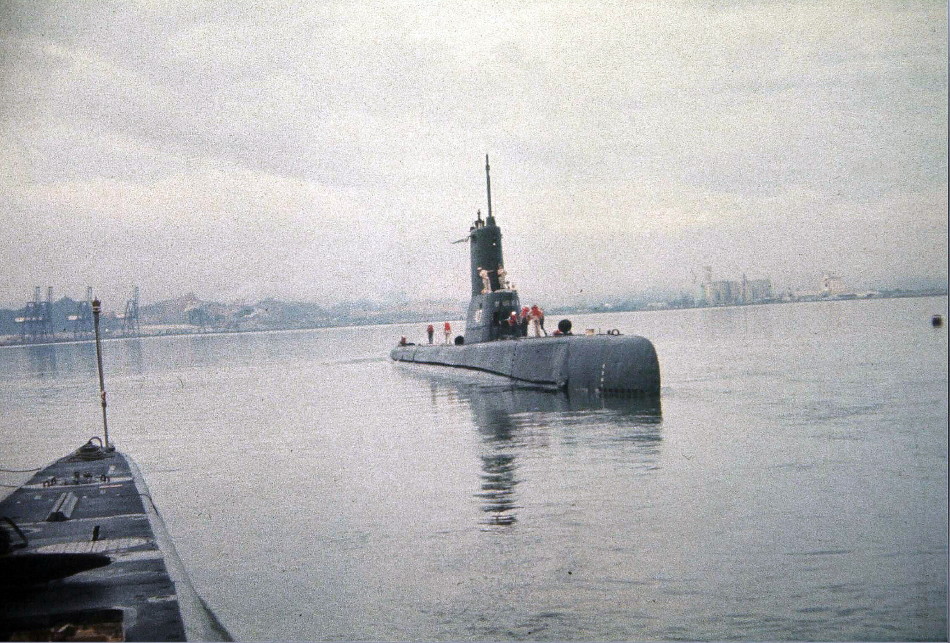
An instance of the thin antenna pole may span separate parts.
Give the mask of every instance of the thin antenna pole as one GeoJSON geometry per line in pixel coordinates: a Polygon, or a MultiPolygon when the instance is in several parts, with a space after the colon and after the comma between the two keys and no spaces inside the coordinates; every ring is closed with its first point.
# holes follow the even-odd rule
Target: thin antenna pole
{"type": "Polygon", "coordinates": [[[486,174],[487,188],[488,210],[488,219],[492,218],[491,194],[490,187],[489,158],[487,153],[486,155],[486,174]]]}
{"type": "Polygon", "coordinates": [[[99,325],[101,306],[101,301],[96,297],[92,302],[92,308],[94,323],[96,346],[99,383],[104,431],[104,448],[109,449],[110,445],[109,441],[106,409],[107,405],[104,384],[103,368],[99,325]]]}

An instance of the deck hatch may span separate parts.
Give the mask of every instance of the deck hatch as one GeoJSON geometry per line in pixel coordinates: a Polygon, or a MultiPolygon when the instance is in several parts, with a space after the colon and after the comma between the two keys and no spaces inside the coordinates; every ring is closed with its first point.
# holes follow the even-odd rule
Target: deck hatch
{"type": "Polygon", "coordinates": [[[56,501],[49,515],[47,516],[46,521],[51,522],[62,522],[70,519],[78,503],[78,496],[74,493],[70,491],[61,494],[56,501]]]}

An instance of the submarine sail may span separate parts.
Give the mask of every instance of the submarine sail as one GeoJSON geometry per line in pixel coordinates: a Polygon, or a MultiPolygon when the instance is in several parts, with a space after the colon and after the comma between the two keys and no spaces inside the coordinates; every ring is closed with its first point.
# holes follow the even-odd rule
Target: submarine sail
{"type": "Polygon", "coordinates": [[[518,336],[518,328],[507,323],[512,312],[517,313],[521,310],[518,294],[508,283],[503,264],[502,233],[492,214],[489,159],[486,154],[486,175],[488,202],[488,217],[482,220],[480,211],[470,230],[470,263],[472,294],[468,310],[464,343],[471,344],[518,336]]]}

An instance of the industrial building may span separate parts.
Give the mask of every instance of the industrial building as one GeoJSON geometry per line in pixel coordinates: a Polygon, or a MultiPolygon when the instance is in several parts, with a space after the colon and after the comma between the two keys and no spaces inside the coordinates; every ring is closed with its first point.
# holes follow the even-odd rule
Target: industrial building
{"type": "Polygon", "coordinates": [[[741,280],[713,280],[712,268],[707,266],[704,270],[704,278],[700,288],[699,298],[701,305],[714,306],[739,305],[743,304],[760,303],[772,300],[773,296],[772,284],[770,279],[759,279],[749,280],[744,273],[741,280]]]}

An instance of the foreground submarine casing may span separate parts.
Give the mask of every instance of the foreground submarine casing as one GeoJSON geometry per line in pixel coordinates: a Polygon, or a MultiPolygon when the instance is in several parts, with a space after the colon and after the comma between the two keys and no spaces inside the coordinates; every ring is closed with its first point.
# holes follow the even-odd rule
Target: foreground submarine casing
{"type": "Polygon", "coordinates": [[[487,372],[505,376],[521,382],[570,391],[581,391],[595,395],[612,395],[636,397],[658,397],[660,393],[660,372],[655,348],[648,339],[638,336],[598,335],[571,335],[554,337],[513,339],[462,345],[419,345],[399,346],[391,351],[391,358],[396,361],[447,366],[487,372]]]}

